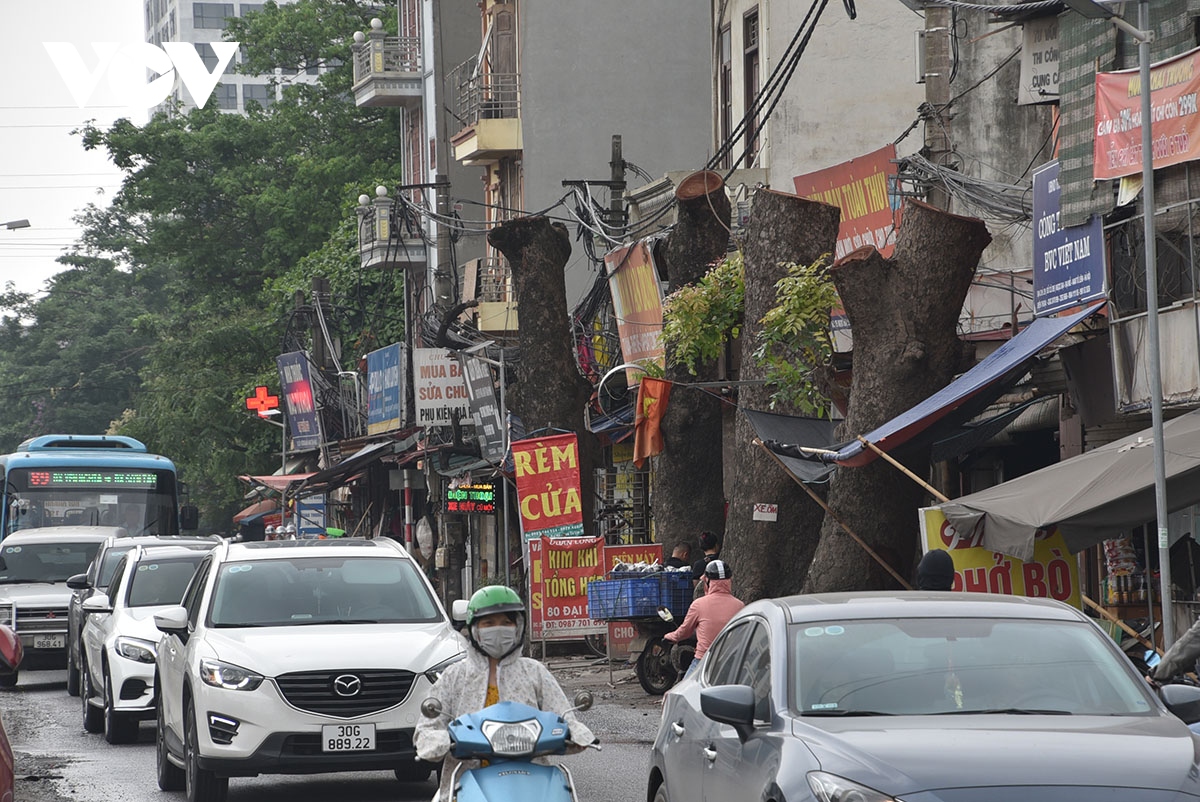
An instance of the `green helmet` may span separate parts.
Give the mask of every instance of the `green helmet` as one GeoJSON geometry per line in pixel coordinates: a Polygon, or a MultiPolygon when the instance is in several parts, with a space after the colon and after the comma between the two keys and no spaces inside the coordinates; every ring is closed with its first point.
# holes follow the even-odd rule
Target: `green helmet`
{"type": "Polygon", "coordinates": [[[493,614],[513,612],[524,613],[525,607],[516,591],[506,586],[494,585],[482,587],[471,596],[468,604],[466,619],[466,623],[469,628],[478,618],[493,614]]]}

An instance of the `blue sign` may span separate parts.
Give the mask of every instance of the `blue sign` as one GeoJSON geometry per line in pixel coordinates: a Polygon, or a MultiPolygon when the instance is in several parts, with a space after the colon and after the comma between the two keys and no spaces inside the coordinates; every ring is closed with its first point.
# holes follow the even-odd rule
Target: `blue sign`
{"type": "Polygon", "coordinates": [[[320,446],[321,436],[319,414],[315,407],[315,400],[309,373],[308,358],[306,352],[294,352],[277,356],[277,365],[281,380],[283,399],[293,440],[293,448],[297,451],[316,449],[320,446]]]}
{"type": "Polygon", "coordinates": [[[404,355],[401,344],[397,343],[367,354],[368,416],[368,434],[375,434],[391,431],[402,427],[406,371],[404,367],[404,355]]]}
{"type": "Polygon", "coordinates": [[[1035,316],[1044,316],[1106,296],[1105,251],[1101,219],[1094,215],[1087,224],[1066,228],[1059,227],[1060,213],[1059,162],[1055,160],[1037,169],[1033,174],[1033,283],[1035,316]]]}

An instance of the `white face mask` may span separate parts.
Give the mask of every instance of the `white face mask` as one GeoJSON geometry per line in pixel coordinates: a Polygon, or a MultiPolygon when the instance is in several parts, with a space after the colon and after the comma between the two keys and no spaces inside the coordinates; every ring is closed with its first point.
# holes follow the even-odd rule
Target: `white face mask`
{"type": "Polygon", "coordinates": [[[517,627],[502,625],[483,628],[476,627],[474,633],[476,643],[484,653],[494,658],[499,659],[510,651],[515,645],[517,641],[517,627]]]}

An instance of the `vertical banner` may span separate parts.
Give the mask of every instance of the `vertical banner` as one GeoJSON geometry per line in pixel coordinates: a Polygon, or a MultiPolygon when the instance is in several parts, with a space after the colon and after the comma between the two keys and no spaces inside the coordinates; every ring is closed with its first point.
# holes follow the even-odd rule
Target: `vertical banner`
{"type": "Polygon", "coordinates": [[[573,433],[516,441],[511,444],[517,492],[523,532],[526,539],[542,537],[578,537],[584,534],[582,511],[577,436],[573,433]]]}
{"type": "MultiPolygon", "coordinates": [[[[645,240],[617,248],[605,254],[605,261],[624,362],[650,362],[660,367],[664,366],[665,352],[662,337],[662,299],[658,273],[648,244],[645,240]]],[[[631,385],[643,374],[627,370],[627,379],[631,385]]]]}
{"type": "Polygon", "coordinates": [[[309,375],[308,357],[306,353],[298,351],[277,356],[277,366],[280,376],[287,416],[293,440],[292,448],[297,451],[316,449],[320,446],[321,438],[319,414],[315,408],[314,395],[309,375]]]}
{"type": "Polygon", "coordinates": [[[403,424],[406,368],[402,344],[396,343],[367,354],[368,416],[368,434],[383,433],[401,428],[403,424]]]}
{"type": "Polygon", "coordinates": [[[471,416],[468,395],[460,364],[446,349],[430,348],[414,348],[413,353],[415,406],[417,419],[415,424],[425,427],[436,427],[451,426],[453,414],[457,412],[463,422],[470,422],[471,416]]]}
{"type": "Polygon", "coordinates": [[[494,463],[499,462],[505,455],[504,438],[505,434],[500,405],[497,399],[492,371],[490,365],[482,360],[467,354],[457,354],[466,385],[469,402],[481,447],[481,454],[484,459],[494,463]]]}
{"type": "Polygon", "coordinates": [[[984,592],[1033,597],[1048,597],[1082,609],[1077,560],[1069,551],[1062,536],[1057,530],[1039,532],[1035,543],[1034,558],[1026,562],[982,548],[982,532],[959,533],[937,508],[923,508],[919,510],[922,535],[922,548],[924,552],[939,548],[947,550],[952,557],[955,569],[954,591],[984,592]]]}
{"type": "Polygon", "coordinates": [[[1060,311],[1092,300],[1106,298],[1105,249],[1101,217],[1095,214],[1085,225],[1060,228],[1060,208],[1059,161],[1053,160],[1033,172],[1033,283],[1035,316],[1041,316],[1060,311]]]}
{"type": "Polygon", "coordinates": [[[861,247],[872,245],[886,258],[894,251],[896,230],[900,220],[899,197],[892,197],[898,170],[894,143],[873,152],[825,169],[794,177],[795,192],[802,197],[837,206],[842,212],[834,258],[840,258],[861,247]]]}
{"type": "Polygon", "coordinates": [[[536,538],[528,542],[530,563],[530,631],[532,640],[549,640],[607,633],[607,623],[590,619],[588,613],[587,584],[593,580],[603,578],[602,551],[605,539],[598,538],[536,538]]]}
{"type": "MultiPolygon", "coordinates": [[[[1200,48],[1151,66],[1151,109],[1152,163],[1155,169],[1200,159],[1200,114],[1197,107],[1197,97],[1200,90],[1200,48]]],[[[1098,180],[1118,178],[1141,173],[1143,168],[1141,107],[1142,97],[1140,70],[1136,68],[1116,72],[1096,74],[1096,98],[1094,156],[1094,178],[1098,180]]]]}

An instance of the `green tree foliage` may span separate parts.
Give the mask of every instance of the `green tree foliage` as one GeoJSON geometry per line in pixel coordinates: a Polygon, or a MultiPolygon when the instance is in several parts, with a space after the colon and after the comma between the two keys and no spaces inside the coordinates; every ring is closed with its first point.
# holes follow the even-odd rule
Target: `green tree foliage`
{"type": "Polygon", "coordinates": [[[243,43],[243,70],[282,82],[282,100],[242,115],[217,111],[215,98],[205,108],[158,113],[143,127],[122,119],[106,129],[89,124],[79,132],[85,149],[102,151],[124,172],[123,183],[107,207],[90,206],[79,217],[84,232],[66,272],[53,279],[47,296],[35,300],[10,291],[0,297],[4,351],[0,356],[0,388],[10,410],[0,427],[4,445],[49,430],[91,432],[113,429],[143,439],[152,448],[177,460],[209,527],[225,525],[246,491],[237,474],[270,472],[278,466],[279,431],[246,412],[243,400],[259,383],[278,388],[275,360],[287,335],[307,330],[293,316],[293,294],[309,292],[314,275],[330,278],[335,298],[335,332],[346,344],[344,360],[350,367],[365,350],[392,342],[403,328],[402,274],[364,274],[358,266],[354,207],[359,194],[403,183],[404,123],[399,110],[357,108],[353,103],[350,45],[354,31],[368,29],[371,16],[395,22],[394,7],[365,8],[350,0],[301,0],[281,8],[268,1],[262,12],[231,20],[224,38],[243,43]],[[274,75],[276,66],[302,72],[311,65],[325,69],[314,84],[274,75]]]}
{"type": "MultiPolygon", "coordinates": [[[[792,402],[809,414],[820,415],[829,407],[817,377],[818,371],[828,364],[832,351],[829,330],[830,313],[837,299],[826,258],[811,265],[788,265],[788,276],[776,283],[776,304],[762,319],[763,330],[753,356],[767,369],[768,381],[772,387],[772,403],[792,402]]],[[[736,252],[713,268],[700,281],[671,293],[664,302],[664,339],[672,348],[673,358],[695,375],[695,364],[720,357],[727,341],[738,336],[744,313],[744,265],[741,252],[736,252]]]]}

